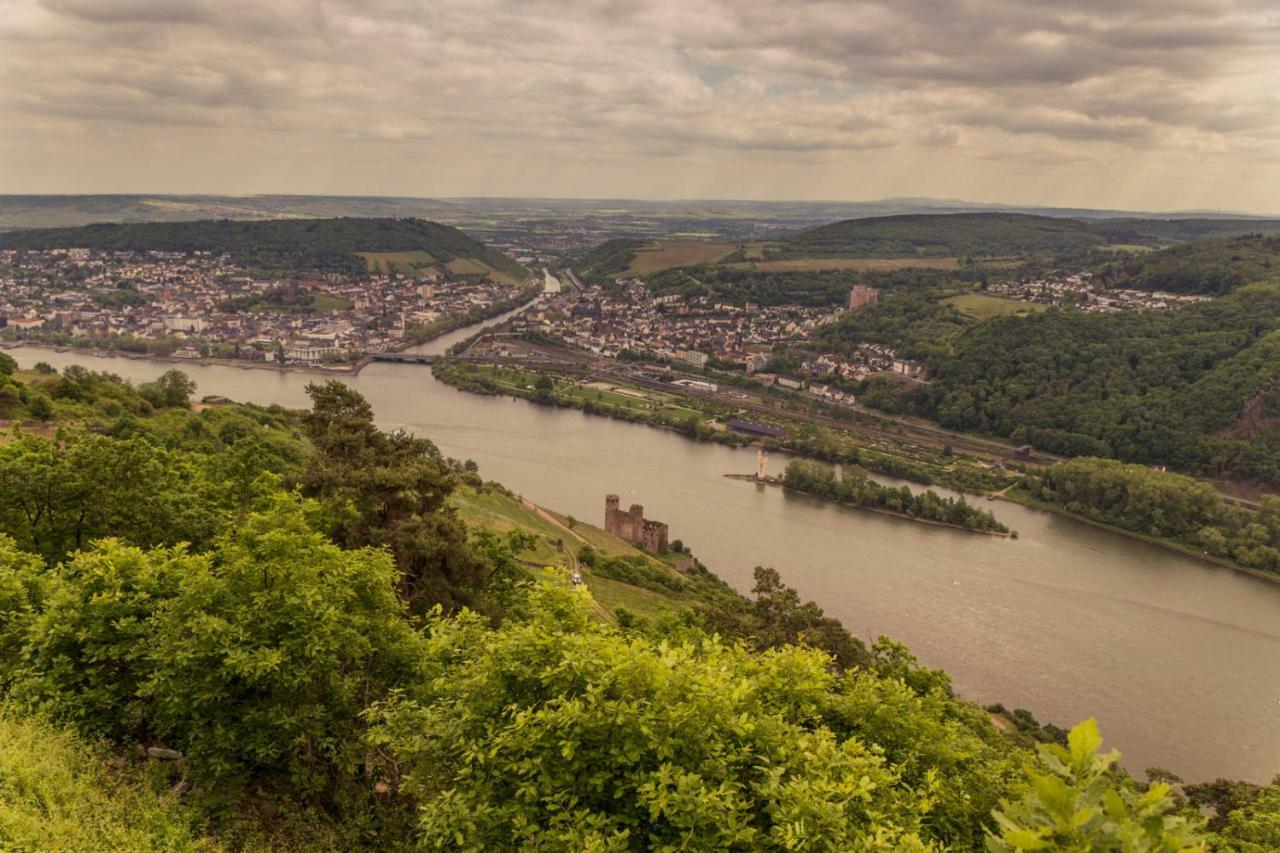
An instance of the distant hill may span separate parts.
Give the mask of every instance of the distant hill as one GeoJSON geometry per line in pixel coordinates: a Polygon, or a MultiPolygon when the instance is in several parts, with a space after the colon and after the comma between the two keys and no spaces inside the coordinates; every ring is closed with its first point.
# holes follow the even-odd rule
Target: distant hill
{"type": "Polygon", "coordinates": [[[111,224],[99,224],[69,228],[23,230],[0,233],[0,248],[84,248],[108,250],[204,251],[229,254],[241,264],[266,270],[309,270],[360,273],[370,267],[399,268],[402,259],[418,272],[441,266],[457,273],[481,274],[490,271],[519,280],[528,272],[514,261],[453,227],[418,219],[365,218],[295,219],[250,222],[221,220],[111,224]]]}
{"type": "Polygon", "coordinates": [[[1254,233],[1280,233],[1280,220],[1273,219],[1223,218],[1154,218],[1150,219],[1116,218],[1088,222],[1091,229],[1107,238],[1108,242],[1121,244],[1135,241],[1129,238],[1138,237],[1140,243],[1155,238],[1165,242],[1174,242],[1198,240],[1207,238],[1239,236],[1254,233]]]}
{"type": "Polygon", "coordinates": [[[1280,235],[1251,234],[1237,237],[1205,239],[1173,246],[1159,251],[1126,255],[1105,266],[1098,273],[1111,286],[1135,289],[1197,294],[1222,295],[1248,283],[1280,278],[1280,235]]]}
{"type": "Polygon", "coordinates": [[[1081,221],[1010,213],[961,213],[933,215],[922,214],[847,220],[801,232],[780,243],[781,255],[795,257],[816,257],[836,255],[851,257],[926,257],[999,256],[1094,247],[1107,244],[1106,238],[1081,221]]]}
{"type": "Polygon", "coordinates": [[[248,220],[354,217],[363,218],[421,218],[452,223],[458,204],[440,200],[368,196],[242,195],[167,195],[121,194],[117,195],[0,195],[0,229],[69,227],[108,222],[170,222],[204,220],[248,220]]]}
{"type": "Polygon", "coordinates": [[[1084,220],[1011,213],[958,213],[950,214],[917,214],[845,220],[801,232],[779,243],[780,257],[986,257],[1085,249],[1113,244],[1125,244],[1156,247],[1171,242],[1223,235],[1280,231],[1279,220],[1235,219],[1143,219],[1133,218],[1084,220]]]}
{"type": "Polygon", "coordinates": [[[619,238],[605,241],[588,252],[578,262],[578,274],[585,281],[593,283],[602,283],[626,272],[639,251],[648,245],[650,241],[628,238],[619,238]]]}
{"type": "Polygon", "coordinates": [[[513,220],[584,218],[632,226],[628,236],[659,237],[692,231],[711,231],[710,236],[756,239],[848,219],[914,214],[1015,213],[1088,220],[1257,221],[1264,217],[1223,211],[1151,212],[1093,208],[1003,205],[947,199],[895,198],[856,202],[824,201],[760,201],[697,199],[659,201],[627,199],[472,198],[435,198],[383,196],[149,194],[103,194],[95,195],[0,195],[0,229],[66,227],[105,222],[143,222],[215,219],[255,220],[285,218],[375,217],[420,218],[466,227],[472,233],[513,220]],[[745,233],[740,226],[763,222],[771,227],[745,233]]]}

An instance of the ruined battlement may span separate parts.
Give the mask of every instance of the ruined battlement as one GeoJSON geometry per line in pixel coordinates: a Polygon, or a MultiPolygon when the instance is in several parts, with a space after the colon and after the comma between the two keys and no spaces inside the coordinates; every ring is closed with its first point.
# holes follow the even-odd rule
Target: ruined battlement
{"type": "Polygon", "coordinates": [[[621,510],[619,495],[607,495],[605,501],[605,522],[604,527],[607,532],[652,551],[665,551],[668,547],[669,528],[666,523],[645,519],[642,505],[633,503],[627,511],[621,510]]]}

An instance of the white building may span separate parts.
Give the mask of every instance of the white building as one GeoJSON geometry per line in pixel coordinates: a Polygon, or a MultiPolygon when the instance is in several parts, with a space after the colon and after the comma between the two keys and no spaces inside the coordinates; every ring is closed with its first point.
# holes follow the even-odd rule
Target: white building
{"type": "Polygon", "coordinates": [[[176,316],[165,316],[162,322],[165,331],[170,333],[179,332],[190,334],[199,334],[203,332],[206,326],[205,320],[199,318],[176,316]]]}
{"type": "Polygon", "coordinates": [[[321,364],[325,358],[341,355],[344,350],[334,346],[318,346],[306,344],[294,344],[285,349],[286,360],[291,362],[309,364],[321,364]]]}

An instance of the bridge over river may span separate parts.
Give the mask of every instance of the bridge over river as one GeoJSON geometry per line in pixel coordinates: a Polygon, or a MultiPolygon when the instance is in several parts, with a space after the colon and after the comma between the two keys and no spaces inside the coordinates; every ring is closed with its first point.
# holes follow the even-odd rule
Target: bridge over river
{"type": "Polygon", "coordinates": [[[436,357],[435,355],[426,353],[400,352],[396,353],[377,353],[369,355],[364,362],[381,362],[415,364],[432,364],[436,357]]]}

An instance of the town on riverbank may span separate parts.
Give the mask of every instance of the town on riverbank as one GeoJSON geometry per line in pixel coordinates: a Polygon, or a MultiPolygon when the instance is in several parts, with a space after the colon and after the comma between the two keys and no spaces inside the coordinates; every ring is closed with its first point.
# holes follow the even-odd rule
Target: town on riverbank
{"type": "Polygon", "coordinates": [[[463,266],[415,270],[372,260],[366,273],[332,272],[268,276],[226,254],[196,251],[57,249],[37,250],[0,250],[0,341],[67,347],[90,352],[109,351],[192,362],[211,361],[241,365],[301,368],[356,368],[372,355],[393,352],[502,313],[533,299],[542,289],[534,278],[522,282],[507,274],[463,266]]]}

